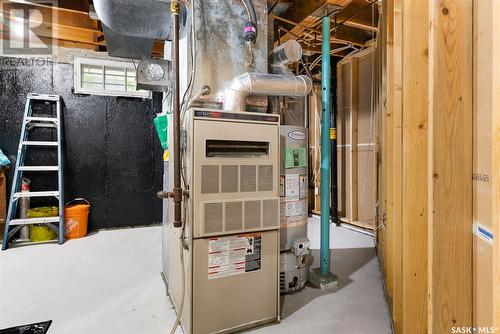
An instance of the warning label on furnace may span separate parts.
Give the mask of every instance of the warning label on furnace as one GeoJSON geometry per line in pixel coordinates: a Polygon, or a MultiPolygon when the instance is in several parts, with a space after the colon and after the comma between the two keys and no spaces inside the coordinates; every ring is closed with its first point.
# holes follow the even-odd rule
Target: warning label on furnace
{"type": "Polygon", "coordinates": [[[261,234],[244,234],[242,235],[224,237],[210,238],[208,248],[208,278],[213,279],[235,275],[262,269],[261,268],[261,234]]]}

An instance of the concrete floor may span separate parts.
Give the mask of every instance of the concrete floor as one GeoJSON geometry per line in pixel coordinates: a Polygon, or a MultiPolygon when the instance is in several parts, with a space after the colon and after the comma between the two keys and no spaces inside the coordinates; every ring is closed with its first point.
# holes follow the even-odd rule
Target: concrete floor
{"type": "MultiPolygon", "coordinates": [[[[0,253],[0,328],[48,320],[54,320],[48,334],[78,334],[101,333],[105,334],[168,333],[175,319],[175,313],[165,293],[165,288],[159,273],[161,269],[161,226],[109,231],[101,231],[79,240],[70,240],[62,246],[51,244],[25,246],[11,249],[0,253]]],[[[379,267],[371,237],[342,228],[332,227],[332,242],[333,252],[332,271],[339,276],[340,286],[326,293],[309,287],[300,292],[284,297],[283,310],[283,319],[280,324],[268,326],[252,331],[252,333],[291,333],[391,334],[388,311],[382,287],[379,267]]],[[[318,249],[319,222],[312,218],[309,225],[309,233],[313,248],[318,249]]],[[[319,263],[316,249],[314,262],[319,263]]]]}

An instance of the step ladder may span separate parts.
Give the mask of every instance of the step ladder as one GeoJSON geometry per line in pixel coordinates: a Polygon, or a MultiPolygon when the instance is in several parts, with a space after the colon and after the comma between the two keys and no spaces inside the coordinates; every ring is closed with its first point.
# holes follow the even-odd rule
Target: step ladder
{"type": "Polygon", "coordinates": [[[27,97],[22,125],[14,174],[2,246],[2,250],[7,249],[12,238],[22,227],[33,224],[45,224],[57,234],[59,244],[64,243],[64,213],[63,180],[61,122],[62,111],[60,95],[40,94],[30,93],[27,97]],[[54,197],[58,199],[59,205],[59,217],[16,219],[18,200],[24,197],[54,197]],[[31,192],[21,192],[20,189],[23,172],[57,172],[57,177],[58,188],[55,192],[54,190],[31,192]],[[27,149],[32,146],[45,147],[48,149],[57,149],[57,165],[51,166],[25,166],[24,162],[27,149]],[[53,128],[57,137],[57,141],[35,141],[29,140],[28,133],[34,128],[53,128]],[[34,101],[41,101],[56,106],[56,117],[38,117],[34,114],[33,109],[34,101]]]}

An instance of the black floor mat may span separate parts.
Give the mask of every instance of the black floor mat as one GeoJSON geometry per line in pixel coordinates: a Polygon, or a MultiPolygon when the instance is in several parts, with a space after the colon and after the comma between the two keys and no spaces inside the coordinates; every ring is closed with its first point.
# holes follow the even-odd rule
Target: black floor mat
{"type": "Polygon", "coordinates": [[[0,330],[0,334],[46,334],[53,320],[49,320],[49,321],[37,323],[26,325],[18,326],[0,330]]]}

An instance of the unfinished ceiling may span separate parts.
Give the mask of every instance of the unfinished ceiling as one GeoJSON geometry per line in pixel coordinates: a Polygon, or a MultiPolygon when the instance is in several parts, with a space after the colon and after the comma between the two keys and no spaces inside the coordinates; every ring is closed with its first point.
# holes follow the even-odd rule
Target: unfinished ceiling
{"type": "MultiPolygon", "coordinates": [[[[289,39],[297,39],[309,56],[321,53],[321,17],[326,14],[330,16],[332,21],[331,42],[332,55],[343,56],[354,50],[346,47],[363,48],[374,38],[377,30],[378,14],[377,0],[268,0],[269,15],[274,25],[275,44],[280,44],[289,39]]],[[[106,51],[106,42],[101,24],[98,20],[92,19],[88,12],[92,10],[92,0],[59,0],[56,8],[40,4],[30,4],[25,7],[36,5],[42,14],[44,19],[34,31],[44,42],[56,41],[59,46],[86,49],[97,51],[106,51]],[[46,17],[58,18],[47,22],[46,17]]],[[[163,41],[156,41],[153,47],[153,57],[163,57],[163,41]]],[[[2,7],[0,25],[3,32],[5,23],[9,18],[9,11],[2,7]]],[[[37,17],[30,17],[31,22],[37,22],[37,17]]]]}
{"type": "Polygon", "coordinates": [[[302,44],[303,48],[310,53],[321,53],[321,18],[325,15],[329,15],[332,21],[331,36],[331,49],[333,55],[343,56],[353,50],[343,50],[339,52],[334,51],[347,45],[362,49],[370,44],[368,43],[375,38],[378,22],[378,0],[322,0],[290,1],[276,0],[270,7],[270,14],[274,22],[276,44],[282,43],[289,39],[296,39],[302,44]]]}

